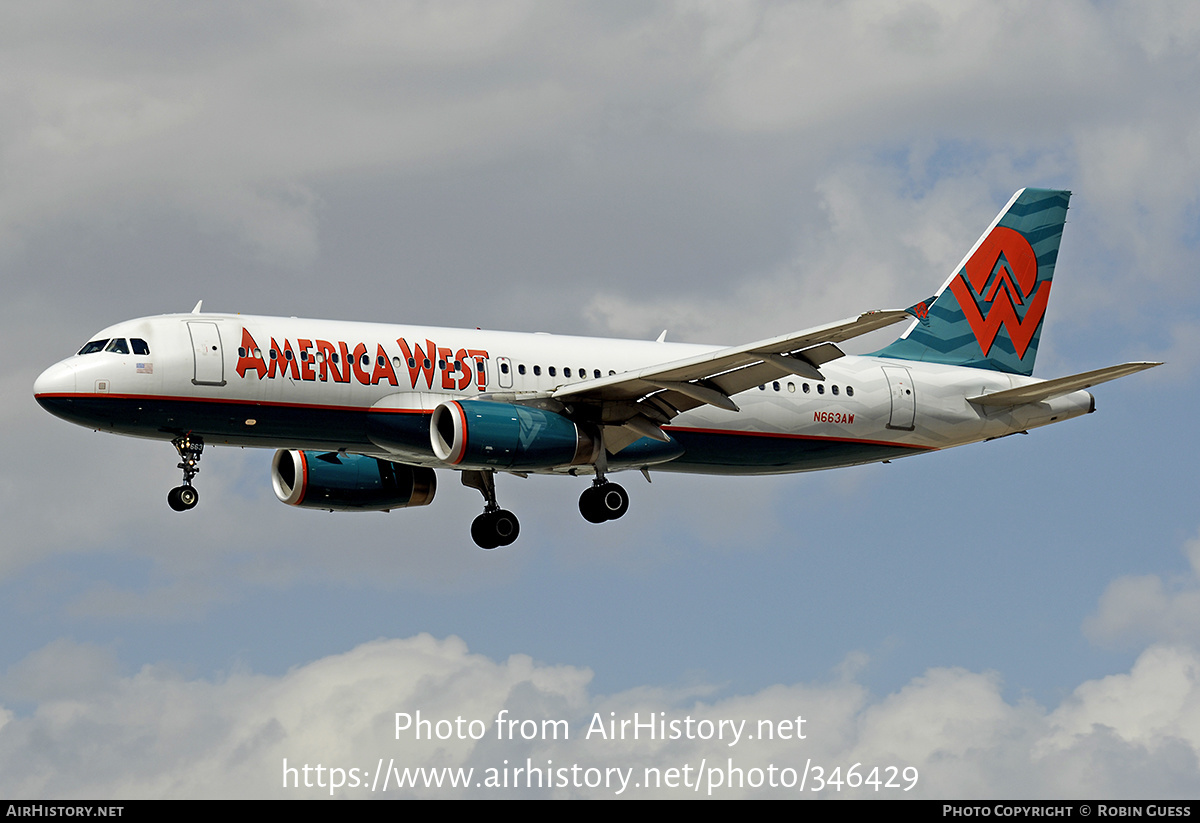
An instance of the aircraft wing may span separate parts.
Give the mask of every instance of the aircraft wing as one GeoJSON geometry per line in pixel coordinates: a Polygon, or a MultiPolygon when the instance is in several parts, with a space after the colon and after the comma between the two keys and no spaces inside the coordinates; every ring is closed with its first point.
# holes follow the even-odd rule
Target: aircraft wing
{"type": "Polygon", "coordinates": [[[668,439],[659,427],[680,413],[705,404],[732,411],[739,409],[730,396],[789,374],[817,381],[824,379],[818,367],[843,355],[838,343],[911,318],[907,310],[870,311],[856,317],[797,332],[618,374],[563,386],[550,396],[565,404],[599,407],[598,422],[605,424],[605,442],[612,453],[644,435],[661,440],[668,439]]]}
{"type": "Polygon", "coordinates": [[[1036,402],[1064,395],[1160,365],[1162,362],[1131,362],[1105,368],[1036,383],[1027,386],[966,398],[969,402],[982,406],[1013,406],[1036,402]]]}

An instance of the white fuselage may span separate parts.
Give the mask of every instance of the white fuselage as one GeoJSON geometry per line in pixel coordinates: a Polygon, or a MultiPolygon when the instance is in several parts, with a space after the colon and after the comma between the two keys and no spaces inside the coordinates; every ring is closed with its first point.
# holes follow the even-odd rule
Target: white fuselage
{"type": "MultiPolygon", "coordinates": [[[[183,434],[201,435],[207,443],[290,449],[339,450],[437,467],[442,464],[417,434],[405,448],[382,447],[369,436],[365,422],[371,414],[408,414],[417,433],[439,402],[477,397],[517,398],[549,393],[564,385],[690,357],[718,347],[553,335],[205,313],[156,316],[123,322],[99,332],[93,340],[143,340],[149,354],[103,350],[71,356],[44,371],[34,389],[40,403],[58,416],[99,430],[168,440],[183,434]]],[[[789,376],[734,396],[738,412],[704,406],[682,413],[663,428],[684,447],[684,454],[658,467],[665,470],[734,474],[778,473],[866,463],[998,437],[1089,412],[1092,396],[1083,390],[1041,402],[989,410],[966,399],[1042,381],[988,370],[867,356],[846,356],[821,366],[825,381],[789,376]]]]}

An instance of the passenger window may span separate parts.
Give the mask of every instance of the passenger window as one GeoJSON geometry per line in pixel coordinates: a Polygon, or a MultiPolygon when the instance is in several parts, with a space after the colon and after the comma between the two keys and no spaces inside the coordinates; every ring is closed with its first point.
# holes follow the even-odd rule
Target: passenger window
{"type": "Polygon", "coordinates": [[[556,376],[556,367],[552,366],[548,366],[548,375],[552,377],[556,376]]]}
{"type": "Polygon", "coordinates": [[[521,376],[526,374],[526,368],[524,364],[519,364],[518,367],[518,372],[521,376]]]}
{"type": "Polygon", "coordinates": [[[777,392],[780,391],[780,384],[778,381],[774,381],[772,385],[773,385],[773,390],[777,392]]]}
{"type": "Polygon", "coordinates": [[[534,365],[533,367],[533,371],[535,376],[540,376],[541,374],[541,369],[540,365],[534,365]]]}
{"type": "Polygon", "coordinates": [[[802,384],[802,389],[804,393],[810,393],[810,386],[807,382],[802,384]]]}
{"type": "Polygon", "coordinates": [[[825,390],[824,384],[818,383],[816,387],[817,393],[823,395],[825,390]]]}
{"type": "Polygon", "coordinates": [[[593,376],[597,379],[601,377],[601,372],[598,368],[593,371],[593,376]]]}
{"type": "Polygon", "coordinates": [[[839,388],[836,384],[831,386],[831,390],[832,394],[836,396],[837,395],[839,394],[839,388]]]}
{"type": "Polygon", "coordinates": [[[128,346],[124,338],[114,338],[105,349],[104,351],[121,354],[129,354],[128,346]]]}
{"type": "Polygon", "coordinates": [[[103,351],[109,341],[107,338],[102,340],[92,341],[86,344],[78,353],[80,355],[89,354],[103,351]]]}
{"type": "Polygon", "coordinates": [[[795,384],[791,382],[787,383],[789,393],[794,393],[795,391],[795,384]]]}
{"type": "Polygon", "coordinates": [[[131,338],[130,342],[131,342],[133,353],[136,355],[149,355],[150,351],[149,347],[145,340],[137,338],[131,338]]]}
{"type": "Polygon", "coordinates": [[[564,367],[564,377],[569,378],[571,377],[571,368],[569,367],[564,367]]]}
{"type": "Polygon", "coordinates": [[[846,395],[851,397],[854,395],[854,391],[852,387],[850,386],[846,386],[846,395]]]}
{"type": "Polygon", "coordinates": [[[501,362],[500,367],[501,373],[508,374],[510,370],[508,363],[501,362]]]}

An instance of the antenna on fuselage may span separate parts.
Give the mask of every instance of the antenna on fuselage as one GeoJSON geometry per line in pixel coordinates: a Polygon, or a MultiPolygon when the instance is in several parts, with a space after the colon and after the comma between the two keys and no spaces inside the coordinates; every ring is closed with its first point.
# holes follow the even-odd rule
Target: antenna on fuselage
{"type": "Polygon", "coordinates": [[[201,308],[203,301],[201,298],[194,307],[191,312],[193,314],[197,314],[201,313],[201,308]]]}

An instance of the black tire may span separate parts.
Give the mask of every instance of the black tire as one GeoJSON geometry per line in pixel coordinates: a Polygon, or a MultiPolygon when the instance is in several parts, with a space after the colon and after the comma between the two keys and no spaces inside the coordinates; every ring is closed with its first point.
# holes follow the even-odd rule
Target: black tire
{"type": "Polygon", "coordinates": [[[471,535],[473,540],[481,549],[488,550],[494,549],[500,545],[492,524],[492,516],[488,513],[483,513],[475,518],[471,526],[471,535]]]}
{"type": "Polygon", "coordinates": [[[181,486],[176,489],[178,499],[183,510],[189,510],[195,507],[198,502],[198,492],[193,486],[181,486]]]}
{"type": "Polygon", "coordinates": [[[629,496],[622,486],[615,483],[604,483],[599,489],[598,499],[600,503],[599,507],[604,514],[606,520],[615,520],[625,515],[629,507],[629,496]]]}
{"type": "Polygon", "coordinates": [[[589,522],[598,524],[606,521],[608,517],[602,508],[603,503],[598,492],[600,488],[595,486],[585,489],[579,499],[579,509],[582,516],[589,522]]]}
{"type": "Polygon", "coordinates": [[[167,496],[168,503],[171,509],[178,512],[184,511],[186,508],[181,501],[179,496],[180,488],[182,487],[177,487],[170,490],[167,496]]]}
{"type": "Polygon", "coordinates": [[[513,544],[519,535],[520,528],[518,518],[509,510],[500,510],[492,514],[492,530],[499,546],[507,546],[513,544]]]}

